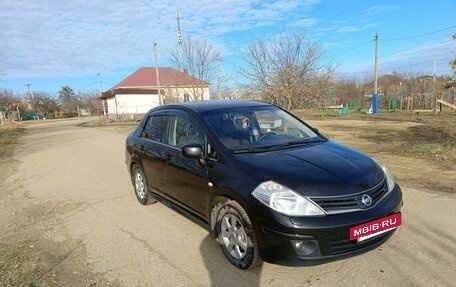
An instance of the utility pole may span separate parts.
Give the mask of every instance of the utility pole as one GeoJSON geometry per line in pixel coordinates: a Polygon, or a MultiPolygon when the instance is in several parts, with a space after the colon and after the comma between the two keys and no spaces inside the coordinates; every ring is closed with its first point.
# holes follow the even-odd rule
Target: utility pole
{"type": "Polygon", "coordinates": [[[28,95],[30,98],[30,86],[33,84],[28,83],[24,85],[27,86],[28,90],[28,95]]]}
{"type": "Polygon", "coordinates": [[[178,27],[177,35],[178,49],[178,53],[179,59],[181,66],[181,70],[184,71],[184,62],[182,56],[182,47],[183,39],[180,24],[180,15],[176,5],[176,16],[178,27]]]}
{"type": "Polygon", "coordinates": [[[436,84],[436,61],[434,58],[434,63],[433,80],[433,85],[434,101],[434,116],[438,115],[437,114],[437,101],[436,84]]]}
{"type": "Polygon", "coordinates": [[[218,66],[217,73],[217,79],[218,77],[217,84],[217,99],[220,99],[221,82],[221,65],[220,61],[218,66]]]}
{"type": "Polygon", "coordinates": [[[159,100],[159,105],[163,105],[163,100],[161,95],[161,91],[159,77],[158,65],[157,56],[157,42],[154,42],[153,50],[154,50],[155,68],[157,84],[159,100]]]}
{"type": "Polygon", "coordinates": [[[374,114],[378,113],[378,87],[377,83],[378,75],[378,33],[376,33],[374,41],[375,41],[375,57],[374,76],[374,93],[372,97],[372,113],[374,114]]]}
{"type": "MultiPolygon", "coordinates": [[[[28,92],[28,96],[30,99],[31,95],[30,86],[33,84],[28,83],[24,85],[27,86],[28,92]]],[[[20,113],[19,106],[17,106],[17,110],[18,120],[21,121],[22,121],[22,119],[20,113]]]]}
{"type": "Polygon", "coordinates": [[[106,116],[105,101],[101,98],[102,96],[102,82],[100,78],[100,73],[97,73],[98,80],[99,86],[99,93],[101,101],[103,112],[104,117],[106,116]]]}

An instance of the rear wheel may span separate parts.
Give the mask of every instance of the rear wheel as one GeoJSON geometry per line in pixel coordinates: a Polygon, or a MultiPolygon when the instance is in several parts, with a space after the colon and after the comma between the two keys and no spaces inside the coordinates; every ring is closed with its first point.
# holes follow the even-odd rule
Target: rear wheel
{"type": "Polygon", "coordinates": [[[135,193],[137,199],[140,204],[145,205],[151,204],[156,202],[156,201],[150,194],[147,187],[147,183],[146,179],[142,170],[138,165],[134,165],[132,168],[131,177],[132,175],[132,181],[135,193]]]}
{"type": "Polygon", "coordinates": [[[228,200],[218,209],[216,227],[218,241],[225,256],[230,262],[232,264],[241,269],[249,269],[261,265],[262,261],[261,257],[259,253],[258,244],[250,219],[244,209],[235,201],[231,200],[228,200]]]}

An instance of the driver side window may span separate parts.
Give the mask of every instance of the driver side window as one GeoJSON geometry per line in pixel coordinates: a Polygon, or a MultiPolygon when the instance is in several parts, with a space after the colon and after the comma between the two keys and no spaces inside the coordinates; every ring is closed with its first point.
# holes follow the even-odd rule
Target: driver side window
{"type": "Polygon", "coordinates": [[[172,121],[169,136],[169,144],[178,148],[182,148],[184,145],[193,144],[199,144],[204,147],[206,137],[204,133],[197,123],[193,120],[187,114],[179,113],[175,116],[174,116],[172,121]]]}

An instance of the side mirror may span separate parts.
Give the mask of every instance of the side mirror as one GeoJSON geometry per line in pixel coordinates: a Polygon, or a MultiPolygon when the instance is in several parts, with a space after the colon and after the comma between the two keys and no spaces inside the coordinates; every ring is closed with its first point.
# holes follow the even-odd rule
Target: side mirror
{"type": "Polygon", "coordinates": [[[195,159],[197,163],[197,165],[201,168],[203,168],[207,166],[206,160],[204,158],[204,154],[202,146],[199,144],[190,144],[182,147],[181,152],[183,156],[184,157],[190,159],[195,159]]]}
{"type": "Polygon", "coordinates": [[[191,145],[186,145],[182,147],[181,152],[183,156],[183,157],[191,159],[202,159],[204,158],[204,154],[202,146],[198,144],[189,144],[191,145]]]}

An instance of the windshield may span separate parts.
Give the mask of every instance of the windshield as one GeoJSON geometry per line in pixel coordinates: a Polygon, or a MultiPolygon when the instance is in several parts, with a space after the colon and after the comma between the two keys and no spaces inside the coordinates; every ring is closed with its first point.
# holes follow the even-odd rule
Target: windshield
{"type": "Polygon", "coordinates": [[[282,110],[274,106],[261,107],[234,108],[218,110],[207,112],[203,115],[205,119],[220,140],[227,148],[237,152],[257,152],[312,142],[322,140],[312,129],[282,110]]]}

